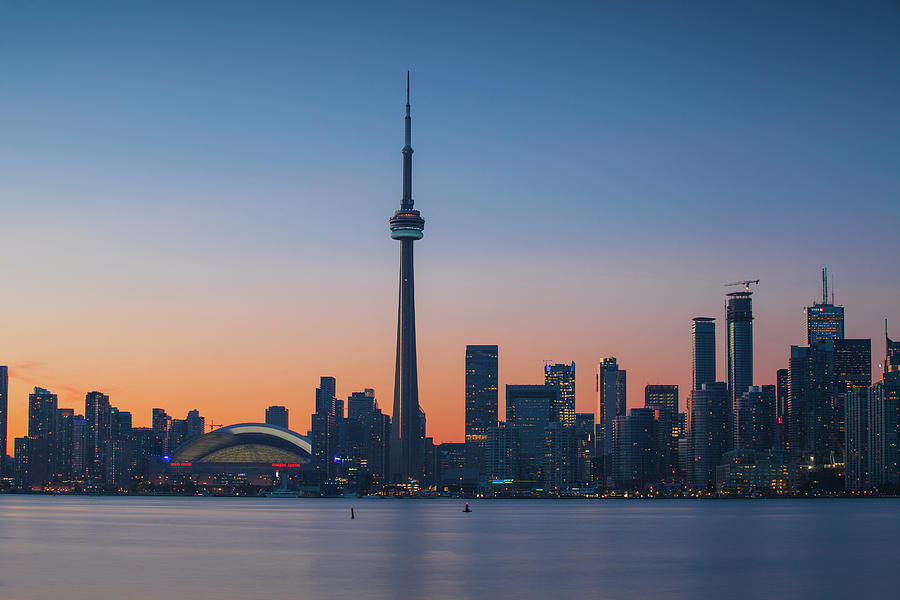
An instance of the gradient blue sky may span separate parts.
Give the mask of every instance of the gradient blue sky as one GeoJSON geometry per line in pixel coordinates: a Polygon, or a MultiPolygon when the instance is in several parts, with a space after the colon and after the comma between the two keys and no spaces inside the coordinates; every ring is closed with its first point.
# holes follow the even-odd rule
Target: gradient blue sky
{"type": "Polygon", "coordinates": [[[340,395],[374,385],[382,407],[391,407],[398,251],[388,236],[387,219],[399,202],[405,70],[412,69],[415,162],[414,197],[426,220],[425,239],[416,246],[422,402],[438,440],[461,439],[464,344],[500,343],[502,383],[537,383],[542,359],[578,362],[578,410],[594,410],[593,369],[599,357],[615,355],[629,372],[629,405],[640,405],[646,382],[690,383],[689,324],[694,315],[723,316],[723,282],[757,277],[763,280],[755,297],[757,383],[772,383],[792,344],[804,343],[803,306],[819,296],[819,268],[828,265],[847,313],[847,336],[873,338],[873,354],[881,360],[883,318],[890,317],[900,338],[900,264],[897,247],[900,213],[900,6],[896,2],[466,3],[377,5],[373,3],[54,2],[0,1],[0,250],[4,264],[0,364],[11,365],[12,434],[24,431],[25,395],[32,384],[59,391],[62,405],[80,407],[86,390],[104,388],[143,425],[155,405],[179,414],[196,407],[219,423],[260,419],[265,404],[284,403],[292,409],[292,427],[305,432],[318,375],[335,375],[340,395]]]}

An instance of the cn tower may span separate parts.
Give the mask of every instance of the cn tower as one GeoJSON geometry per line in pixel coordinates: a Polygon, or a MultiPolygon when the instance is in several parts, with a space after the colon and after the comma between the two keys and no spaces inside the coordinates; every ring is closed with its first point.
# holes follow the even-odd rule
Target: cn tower
{"type": "Polygon", "coordinates": [[[413,242],[423,237],[424,220],[414,206],[412,195],[412,167],[411,126],[409,95],[409,71],[407,77],[407,97],[405,123],[405,144],[402,150],[403,160],[403,177],[401,206],[389,221],[392,239],[400,240],[400,277],[397,346],[391,444],[391,477],[394,482],[403,483],[421,478],[423,469],[423,437],[420,428],[417,370],[414,287],[413,242]]]}

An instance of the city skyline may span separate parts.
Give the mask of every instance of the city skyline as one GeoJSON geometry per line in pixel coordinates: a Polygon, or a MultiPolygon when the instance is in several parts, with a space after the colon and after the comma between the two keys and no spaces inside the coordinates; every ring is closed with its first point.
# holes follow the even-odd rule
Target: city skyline
{"type": "MultiPolygon", "coordinates": [[[[846,308],[846,337],[872,339],[873,374],[882,358],[883,319],[900,324],[898,266],[889,253],[899,187],[895,166],[900,119],[891,109],[900,97],[896,49],[883,41],[897,15],[823,9],[820,26],[846,28],[837,45],[853,58],[838,63],[796,11],[773,31],[773,53],[798,40],[792,64],[775,65],[740,44],[772,25],[772,7],[709,13],[709,20],[675,33],[625,10],[588,15],[664,34],[627,60],[577,58],[576,65],[627,84],[610,90],[556,68],[557,53],[527,76],[503,68],[504,46],[490,46],[479,69],[470,53],[453,62],[441,57],[451,43],[441,39],[412,66],[390,51],[378,55],[366,77],[303,61],[304,48],[271,20],[255,17],[283,47],[258,47],[267,75],[291,66],[303,85],[259,80],[225,48],[226,35],[201,29],[198,38],[224,54],[209,58],[200,44],[181,47],[192,72],[204,57],[237,72],[193,82],[147,58],[153,40],[136,12],[115,13],[135,38],[125,41],[108,15],[97,20],[94,43],[72,44],[75,28],[12,6],[0,31],[3,48],[29,54],[42,82],[38,99],[13,51],[0,53],[0,68],[12,74],[8,107],[0,119],[9,136],[0,153],[10,171],[0,192],[19,201],[10,206],[2,249],[9,262],[2,364],[9,364],[9,440],[25,434],[27,395],[37,385],[58,395],[60,406],[79,406],[87,391],[98,390],[135,415],[135,425],[148,425],[152,406],[181,414],[194,408],[221,424],[243,422],[276,399],[294,413],[294,429],[305,433],[319,375],[335,376],[340,398],[372,387],[385,409],[392,392],[395,249],[383,236],[383,218],[396,204],[395,128],[401,73],[410,65],[417,80],[418,144],[426,151],[417,167],[417,188],[428,201],[430,238],[419,248],[419,397],[437,441],[463,440],[465,345],[499,344],[502,355],[498,385],[543,383],[543,360],[578,364],[576,412],[594,412],[593,370],[602,357],[615,356],[628,375],[628,408],[641,407],[645,384],[679,384],[682,407],[690,384],[690,318],[706,315],[717,319],[717,380],[724,381],[724,283],[748,276],[762,280],[753,297],[754,385],[775,384],[775,370],[787,367],[789,346],[806,344],[805,308],[817,300],[819,268],[827,265],[836,277],[836,303],[846,308]],[[686,43],[692,32],[709,36],[719,25],[738,40],[726,45],[725,60],[702,59],[702,48],[686,43]],[[135,76],[146,76],[146,83],[181,80],[183,95],[163,94],[164,110],[147,106],[135,76]],[[102,78],[87,66],[120,43],[133,64],[109,55],[102,78]],[[732,96],[753,92],[770,112],[767,122],[732,96]],[[822,240],[840,207],[852,202],[836,240],[822,240]],[[713,115],[707,124],[675,114],[686,107],[713,115]],[[232,122],[243,102],[253,107],[241,125],[232,122]],[[341,211],[343,237],[327,226],[341,211]],[[785,80],[801,70],[808,77],[796,87],[785,80]],[[73,51],[66,59],[51,51],[68,42],[73,51]],[[554,147],[567,147],[567,163],[556,162],[554,147]],[[234,93],[248,79],[260,93],[234,93]],[[662,66],[675,67],[682,80],[672,82],[662,66]],[[709,215],[698,229],[691,215],[709,215]],[[762,198],[754,213],[743,204],[762,198]],[[689,65],[697,59],[712,75],[689,65]],[[29,110],[36,101],[44,119],[29,110]],[[624,107],[638,97],[639,110],[624,107]],[[855,92],[842,89],[852,77],[855,92]],[[724,227],[740,217],[741,228],[724,227]]],[[[602,44],[580,29],[575,37],[600,56],[636,49],[617,36],[602,44]]],[[[520,52],[528,35],[507,31],[501,39],[520,52]]],[[[186,23],[203,18],[202,9],[187,8],[186,23]]],[[[468,25],[461,35],[476,38],[481,26],[468,25]]],[[[537,47],[552,48],[553,34],[537,47]]]]}

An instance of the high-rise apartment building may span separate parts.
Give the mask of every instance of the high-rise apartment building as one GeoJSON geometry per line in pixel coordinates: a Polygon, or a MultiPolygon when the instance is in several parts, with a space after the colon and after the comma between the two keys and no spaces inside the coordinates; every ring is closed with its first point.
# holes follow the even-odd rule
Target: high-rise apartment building
{"type": "Polygon", "coordinates": [[[518,433],[519,451],[519,465],[520,469],[518,479],[536,484],[541,483],[545,444],[545,427],[552,422],[553,407],[558,400],[558,391],[551,386],[539,385],[506,385],[506,416],[507,425],[516,429],[518,433]]]}
{"type": "Polygon", "coordinates": [[[490,428],[497,427],[499,401],[498,397],[499,349],[497,345],[467,345],[465,357],[465,441],[468,467],[478,469],[482,475],[486,475],[486,457],[487,433],[490,428]]]}
{"type": "Polygon", "coordinates": [[[97,391],[93,391],[86,394],[85,401],[85,414],[86,428],[85,455],[86,479],[99,483],[103,483],[106,471],[106,462],[108,454],[108,446],[110,439],[110,405],[108,396],[97,391]]]}
{"type": "Polygon", "coordinates": [[[727,295],[726,316],[728,387],[732,403],[753,385],[753,321],[751,301],[752,292],[748,290],[740,292],[734,292],[727,295]]]}
{"type": "Polygon", "coordinates": [[[556,388],[559,393],[557,404],[553,408],[554,420],[561,422],[567,428],[575,425],[576,370],[574,361],[570,364],[546,364],[544,368],[544,384],[556,388]]]}
{"type": "Polygon", "coordinates": [[[340,421],[337,413],[338,407],[336,395],[336,380],[332,377],[322,376],[320,380],[320,387],[316,389],[316,411],[312,417],[312,464],[321,480],[332,478],[336,472],[334,460],[338,443],[338,432],[340,421]]]}
{"type": "Polygon", "coordinates": [[[678,469],[678,439],[684,433],[679,408],[679,386],[670,384],[652,384],[645,386],[645,408],[651,408],[659,411],[657,419],[660,429],[665,429],[659,433],[663,436],[663,446],[660,450],[662,454],[660,467],[662,470],[660,474],[664,480],[674,482],[678,469]]]}
{"type": "Polygon", "coordinates": [[[866,339],[840,339],[828,338],[811,347],[791,346],[786,436],[792,458],[799,463],[815,467],[844,463],[844,429],[845,409],[843,405],[846,394],[854,388],[871,385],[871,341],[866,339]]]}
{"type": "Polygon", "coordinates": [[[731,443],[731,404],[727,386],[724,382],[704,383],[700,390],[693,390],[691,397],[690,433],[692,458],[689,476],[690,485],[695,489],[711,489],[715,481],[715,469],[721,462],[723,454],[729,450],[731,443]]]}
{"type": "Polygon", "coordinates": [[[56,473],[56,456],[58,428],[57,417],[57,396],[46,389],[35,387],[29,398],[28,425],[28,437],[41,440],[40,444],[33,445],[35,449],[40,449],[41,456],[29,456],[29,461],[34,469],[38,463],[43,463],[42,470],[46,477],[44,484],[56,473]]]}
{"type": "Polygon", "coordinates": [[[289,429],[289,412],[287,408],[283,406],[270,406],[266,408],[265,415],[265,424],[274,425],[285,429],[289,429]]]}
{"type": "Polygon", "coordinates": [[[73,478],[74,423],[75,419],[74,410],[70,408],[59,408],[57,411],[57,433],[55,447],[55,457],[54,461],[55,465],[53,476],[63,481],[67,481],[73,478]]]}
{"type": "Polygon", "coordinates": [[[0,479],[7,476],[6,469],[6,458],[8,449],[7,445],[8,425],[8,368],[5,366],[0,366],[0,479]]]}
{"type": "Polygon", "coordinates": [[[626,407],[626,371],[619,368],[615,357],[602,358],[597,368],[596,382],[597,400],[597,434],[596,439],[598,455],[602,458],[611,456],[613,449],[612,429],[616,417],[625,415],[626,407]]]}
{"type": "Polygon", "coordinates": [[[715,319],[708,317],[695,317],[692,322],[692,389],[699,390],[704,383],[712,383],[717,380],[716,371],[716,342],[715,319]]]}
{"type": "Polygon", "coordinates": [[[617,487],[628,490],[641,490],[648,486],[658,483],[663,477],[664,452],[661,446],[664,436],[660,436],[659,412],[666,412],[652,408],[632,408],[627,416],[621,415],[616,418],[613,434],[614,442],[613,479],[617,487]]]}
{"type": "Polygon", "coordinates": [[[776,413],[776,388],[773,384],[763,386],[753,386],[736,400],[734,408],[734,449],[748,449],[761,452],[772,450],[775,445],[776,413]]]}

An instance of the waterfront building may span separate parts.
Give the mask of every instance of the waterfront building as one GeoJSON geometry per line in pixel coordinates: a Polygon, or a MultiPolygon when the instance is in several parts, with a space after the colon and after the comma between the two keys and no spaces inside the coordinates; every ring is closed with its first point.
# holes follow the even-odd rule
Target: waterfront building
{"type": "Polygon", "coordinates": [[[267,424],[279,426],[285,429],[289,429],[289,410],[284,406],[270,406],[266,408],[265,415],[265,423],[267,424]]]}
{"type": "Polygon", "coordinates": [[[868,467],[869,420],[868,415],[871,387],[860,387],[852,390],[847,394],[844,404],[845,416],[845,462],[844,487],[849,490],[867,490],[873,487],[868,467]]]}
{"type": "MultiPolygon", "coordinates": [[[[576,454],[575,437],[575,427],[566,425],[557,419],[544,426],[544,444],[543,463],[541,467],[542,484],[545,490],[556,491],[562,491],[574,485],[575,481],[576,454]]],[[[555,412],[551,407],[551,415],[555,412]]]]}
{"type": "Polygon", "coordinates": [[[734,449],[750,449],[760,452],[772,450],[775,445],[776,413],[776,390],[773,384],[763,386],[753,386],[736,400],[734,411],[734,449]]]}
{"type": "Polygon", "coordinates": [[[7,438],[8,432],[8,367],[0,365],[0,480],[8,476],[7,471],[7,460],[8,442],[7,438]]]}
{"type": "Polygon", "coordinates": [[[576,413],[575,434],[575,482],[581,486],[588,485],[595,481],[594,464],[596,455],[595,440],[596,431],[595,424],[595,415],[591,413],[576,413]]]}
{"type": "Polygon", "coordinates": [[[50,474],[48,470],[49,465],[47,443],[46,439],[35,436],[29,436],[14,439],[14,462],[15,466],[14,485],[17,489],[33,491],[41,491],[49,480],[50,474]]]}
{"type": "Polygon", "coordinates": [[[337,454],[340,420],[336,395],[336,381],[334,377],[322,376],[320,380],[320,385],[316,390],[316,411],[312,417],[311,437],[313,460],[313,467],[321,480],[328,480],[336,474],[335,459],[337,454]]]}
{"type": "Polygon", "coordinates": [[[544,371],[544,384],[555,388],[558,392],[557,404],[552,407],[553,413],[552,417],[554,421],[559,421],[565,426],[570,427],[575,425],[576,376],[575,363],[569,364],[545,364],[544,371]]]}
{"type": "MultiPolygon", "coordinates": [[[[56,471],[57,435],[58,431],[57,416],[57,396],[45,389],[36,386],[29,396],[28,425],[28,437],[41,440],[40,444],[29,444],[30,452],[36,452],[40,449],[41,455],[28,455],[29,467],[32,473],[42,472],[46,479],[40,483],[47,483],[56,471]],[[36,463],[43,462],[43,467],[38,468],[36,463]]],[[[36,483],[33,479],[31,483],[36,483]]]]}
{"type": "Polygon", "coordinates": [[[155,442],[154,453],[157,456],[165,456],[169,454],[168,441],[168,431],[171,419],[163,409],[159,408],[152,408],[152,419],[151,424],[154,435],[155,442]]]}
{"type": "Polygon", "coordinates": [[[478,469],[483,476],[487,472],[485,455],[487,442],[487,433],[490,428],[497,427],[499,404],[498,393],[499,359],[499,349],[497,345],[467,345],[465,357],[465,440],[467,456],[467,467],[478,469]]]}
{"type": "Polygon", "coordinates": [[[866,414],[867,424],[867,441],[866,448],[867,454],[866,469],[872,487],[896,493],[900,488],[900,372],[894,371],[886,375],[884,380],[873,385],[870,389],[866,414]]]}
{"type": "Polygon", "coordinates": [[[85,462],[86,471],[84,475],[85,480],[97,483],[102,483],[105,477],[106,469],[106,459],[108,455],[108,446],[110,438],[110,410],[109,397],[98,391],[93,391],[86,394],[85,399],[85,419],[86,423],[85,462]]]}
{"type": "Polygon", "coordinates": [[[855,388],[871,385],[871,341],[866,339],[831,339],[823,340],[811,347],[792,346],[790,363],[787,431],[787,442],[793,459],[799,463],[815,467],[832,466],[844,464],[844,426],[845,410],[843,404],[846,393],[855,388]]]}
{"type": "Polygon", "coordinates": [[[553,407],[558,401],[558,390],[550,386],[540,385],[506,385],[506,422],[517,429],[519,441],[520,472],[517,479],[538,484],[542,479],[545,439],[545,428],[552,420],[553,407]]]}
{"type": "Polygon", "coordinates": [[[420,478],[422,471],[422,436],[420,430],[417,367],[415,315],[413,243],[423,237],[424,221],[419,211],[415,209],[412,193],[412,168],[411,123],[408,80],[405,125],[405,144],[402,150],[403,160],[403,177],[401,206],[390,220],[391,238],[400,241],[400,276],[398,324],[391,448],[391,474],[394,481],[401,483],[420,478]]]}
{"type": "Polygon", "coordinates": [[[499,485],[510,486],[505,484],[514,484],[519,477],[520,471],[520,450],[518,432],[516,427],[506,422],[499,422],[497,427],[489,428],[487,435],[486,462],[486,477],[488,484],[492,486],[499,485]]]}
{"type": "Polygon", "coordinates": [[[727,385],[723,382],[703,384],[700,390],[694,390],[691,395],[690,433],[692,458],[689,476],[689,484],[697,490],[709,489],[715,484],[715,467],[720,464],[723,454],[729,450],[732,436],[731,427],[732,421],[730,397],[727,385]]]}
{"type": "Polygon", "coordinates": [[[726,496],[749,496],[757,494],[769,495],[783,495],[794,491],[796,485],[793,468],[787,460],[784,453],[770,450],[755,450],[744,448],[724,453],[721,465],[716,466],[716,490],[718,494],[726,496]]]}
{"type": "Polygon", "coordinates": [[[602,358],[597,368],[596,382],[597,400],[597,433],[596,438],[598,455],[606,462],[612,454],[613,448],[612,430],[614,421],[616,417],[625,415],[626,407],[626,371],[619,368],[615,357],[602,358]]]}
{"type": "Polygon", "coordinates": [[[683,413],[679,413],[679,385],[668,385],[656,384],[645,386],[645,408],[651,408],[661,412],[658,418],[661,428],[660,434],[663,438],[661,476],[665,481],[674,482],[678,471],[678,439],[684,432],[683,413]]]}
{"type": "Polygon", "coordinates": [[[729,293],[727,297],[726,316],[728,387],[732,403],[753,385],[753,337],[751,295],[748,287],[746,291],[729,293]]]}
{"type": "Polygon", "coordinates": [[[75,421],[74,410],[70,408],[57,408],[57,434],[55,442],[55,456],[54,463],[55,467],[51,477],[61,481],[70,481],[73,477],[74,420],[75,421]]]}
{"type": "Polygon", "coordinates": [[[695,317],[692,321],[692,390],[699,390],[704,383],[712,383],[717,380],[716,369],[716,342],[715,319],[708,317],[695,317]]]}
{"type": "Polygon", "coordinates": [[[71,469],[72,479],[79,481],[84,481],[87,472],[86,453],[86,446],[88,427],[84,416],[79,414],[73,417],[72,434],[72,449],[71,454],[72,460],[71,469]]]}
{"type": "Polygon", "coordinates": [[[152,428],[144,427],[134,427],[127,441],[129,445],[126,452],[129,463],[126,468],[126,474],[125,483],[139,485],[149,483],[155,454],[156,437],[152,428]]]}
{"type": "Polygon", "coordinates": [[[374,389],[367,388],[362,392],[353,392],[347,400],[346,439],[340,453],[342,463],[349,474],[351,469],[356,469],[360,475],[356,477],[358,487],[369,488],[382,485],[387,478],[386,444],[389,438],[384,435],[389,426],[389,417],[383,414],[376,401],[374,389]]]}
{"type": "MultiPolygon", "coordinates": [[[[651,408],[632,408],[627,415],[616,417],[613,434],[614,444],[613,478],[616,486],[621,489],[630,490],[642,490],[661,481],[661,444],[667,435],[660,436],[659,412],[666,412],[651,408]]],[[[669,426],[667,421],[663,427],[669,426]]]]}

